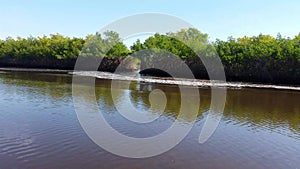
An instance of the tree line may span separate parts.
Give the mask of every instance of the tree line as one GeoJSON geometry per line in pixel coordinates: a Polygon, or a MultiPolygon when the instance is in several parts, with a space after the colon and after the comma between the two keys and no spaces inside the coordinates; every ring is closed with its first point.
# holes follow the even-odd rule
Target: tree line
{"type": "MultiPolygon", "coordinates": [[[[228,80],[237,81],[263,82],[278,83],[300,84],[300,34],[292,38],[287,37],[283,37],[279,34],[275,37],[261,34],[257,36],[236,38],[230,37],[226,40],[218,40],[210,42],[207,34],[203,33],[196,29],[191,28],[176,32],[172,32],[165,34],[156,34],[148,38],[143,42],[138,40],[128,49],[119,37],[118,33],[110,31],[100,34],[89,35],[84,38],[68,37],[58,34],[48,36],[21,38],[14,39],[10,37],[0,41],[0,66],[55,68],[72,68],[78,56],[89,57],[96,57],[112,58],[121,60],[127,57],[137,57],[145,64],[164,62],[163,52],[168,52],[178,57],[188,65],[197,78],[208,78],[205,68],[200,59],[196,56],[201,55],[205,58],[214,57],[218,56],[221,60],[228,80]],[[135,53],[148,50],[152,53],[145,52],[140,55],[135,55],[135,53]]],[[[158,75],[163,72],[156,72],[152,75],[158,75]]],[[[168,65],[176,69],[177,65],[168,65]]],[[[151,71],[146,73],[151,75],[151,71]]],[[[119,61],[115,64],[121,63],[119,61]]]]}

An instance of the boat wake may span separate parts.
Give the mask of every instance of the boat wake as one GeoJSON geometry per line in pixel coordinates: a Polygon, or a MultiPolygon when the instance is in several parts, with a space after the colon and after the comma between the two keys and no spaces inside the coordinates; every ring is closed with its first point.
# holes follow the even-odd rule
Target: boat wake
{"type": "Polygon", "coordinates": [[[148,83],[157,83],[159,84],[178,85],[186,86],[205,87],[230,88],[239,88],[237,89],[246,88],[262,88],[269,89],[290,90],[299,90],[300,92],[300,87],[294,86],[277,85],[265,84],[257,84],[238,82],[230,82],[211,80],[191,79],[164,77],[141,76],[136,72],[132,72],[122,73],[119,74],[106,72],[94,71],[75,71],[73,72],[69,72],[69,74],[83,76],[93,77],[101,79],[119,80],[130,81],[134,81],[148,83]]]}

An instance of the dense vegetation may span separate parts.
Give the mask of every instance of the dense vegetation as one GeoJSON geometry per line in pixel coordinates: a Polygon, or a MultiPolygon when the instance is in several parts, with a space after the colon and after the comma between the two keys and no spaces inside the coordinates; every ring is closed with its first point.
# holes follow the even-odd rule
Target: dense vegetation
{"type": "MultiPolygon", "coordinates": [[[[48,37],[36,37],[38,38],[30,37],[26,39],[19,37],[16,39],[9,37],[5,40],[0,40],[0,66],[11,67],[41,68],[73,69],[77,58],[83,49],[86,42],[97,44],[98,45],[93,45],[97,48],[92,48],[92,45],[87,45],[81,55],[93,56],[99,53],[100,50],[105,50],[102,48],[110,48],[110,50],[105,52],[105,55],[102,51],[101,56],[106,57],[107,66],[102,65],[106,67],[110,67],[115,64],[120,64],[120,58],[115,56],[124,56],[128,55],[129,51],[125,45],[120,42],[118,33],[113,32],[109,31],[104,33],[103,38],[101,34],[89,35],[85,38],[72,38],[63,36],[59,34],[51,35],[48,37]],[[118,40],[114,46],[110,47],[104,44],[109,44],[108,42],[114,41],[118,40]]],[[[105,70],[112,70],[110,69],[102,69],[105,70]]]]}
{"type": "MultiPolygon", "coordinates": [[[[207,74],[203,65],[197,55],[201,55],[207,58],[219,55],[224,66],[227,79],[235,81],[265,82],[270,83],[279,83],[300,84],[300,34],[292,38],[288,38],[282,37],[279,33],[277,37],[267,35],[261,35],[250,37],[244,37],[235,39],[230,36],[227,41],[217,40],[209,45],[208,35],[192,28],[164,35],[157,34],[147,39],[142,44],[139,40],[131,46],[131,50],[127,49],[120,39],[118,34],[110,31],[103,34],[90,35],[85,38],[70,38],[58,34],[36,38],[30,37],[26,39],[20,38],[14,39],[10,37],[4,40],[0,40],[0,66],[49,68],[72,69],[79,54],[85,57],[94,56],[101,56],[107,58],[105,62],[112,62],[108,67],[114,65],[115,68],[121,61],[128,56],[137,56],[142,62],[142,69],[144,64],[159,63],[164,63],[164,58],[158,49],[167,51],[177,56],[187,64],[197,78],[207,78],[207,74]],[[134,53],[147,50],[151,49],[155,56],[147,57],[148,53],[146,52],[142,55],[134,55],[134,53]]],[[[176,69],[177,64],[167,65],[176,69]]],[[[152,75],[158,75],[162,72],[157,72],[152,75]]],[[[102,69],[112,71],[115,69],[102,69]]],[[[149,74],[149,71],[141,73],[149,74]]]]}
{"type": "MultiPolygon", "coordinates": [[[[156,48],[166,50],[178,56],[185,61],[197,78],[207,78],[207,74],[205,74],[205,68],[197,57],[197,54],[207,58],[218,55],[223,63],[227,80],[270,83],[300,84],[300,34],[291,39],[292,38],[285,38],[278,34],[276,38],[268,35],[262,35],[250,37],[236,38],[229,37],[227,41],[217,40],[213,42],[214,50],[207,50],[212,48],[208,43],[208,36],[194,29],[188,29],[176,33],[172,33],[165,35],[161,35],[157,34],[147,39],[143,44],[138,41],[130,48],[133,50],[151,49],[156,48]]],[[[150,72],[144,72],[147,74],[150,72]]]]}
{"type": "Polygon", "coordinates": [[[231,79],[239,80],[254,81],[262,81],[278,83],[300,83],[300,34],[292,39],[288,38],[283,38],[280,34],[275,38],[268,35],[260,35],[256,37],[245,37],[236,39],[230,38],[226,42],[218,40],[215,43],[215,47],[222,60],[227,73],[231,79]]]}

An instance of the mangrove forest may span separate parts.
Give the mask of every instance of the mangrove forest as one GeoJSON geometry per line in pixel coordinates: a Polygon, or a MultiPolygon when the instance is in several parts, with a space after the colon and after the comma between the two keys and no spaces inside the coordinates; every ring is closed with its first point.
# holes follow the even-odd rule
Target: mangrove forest
{"type": "MultiPolygon", "coordinates": [[[[196,29],[191,28],[176,32],[172,32],[165,34],[156,34],[148,38],[143,42],[138,40],[128,49],[116,32],[108,31],[102,34],[98,33],[93,35],[89,35],[84,38],[68,37],[58,34],[53,34],[49,36],[21,38],[22,37],[14,38],[9,37],[0,41],[0,67],[40,68],[73,70],[78,56],[89,57],[104,57],[99,67],[98,71],[108,71],[112,72],[117,68],[120,63],[129,58],[130,61],[125,69],[138,69],[140,65],[140,73],[155,76],[168,76],[168,74],[157,70],[143,70],[143,65],[147,64],[159,63],[164,63],[164,55],[159,51],[164,51],[178,57],[188,65],[195,77],[201,79],[207,79],[208,76],[205,68],[198,56],[199,54],[206,58],[212,58],[216,57],[220,58],[224,68],[227,80],[232,81],[239,81],[260,83],[289,84],[300,85],[300,34],[293,37],[284,37],[279,34],[275,37],[261,34],[257,36],[236,38],[230,37],[225,41],[217,39],[211,43],[208,34],[203,33],[196,29]],[[145,52],[141,55],[135,55],[141,51],[151,51],[152,58],[146,56],[150,54],[145,52]]],[[[167,64],[168,66],[176,69],[177,64],[167,64]]]]}

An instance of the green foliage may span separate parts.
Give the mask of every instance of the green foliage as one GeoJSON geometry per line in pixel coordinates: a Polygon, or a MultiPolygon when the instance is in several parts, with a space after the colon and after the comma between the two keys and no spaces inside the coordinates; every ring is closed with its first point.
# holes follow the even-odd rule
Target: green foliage
{"type": "MultiPolygon", "coordinates": [[[[143,44],[138,40],[131,48],[132,50],[137,51],[145,49],[162,49],[172,53],[177,56],[186,61],[187,65],[192,65],[191,69],[194,73],[205,70],[202,64],[192,59],[196,55],[205,57],[218,55],[223,63],[226,75],[229,80],[233,80],[248,81],[286,83],[299,83],[300,71],[300,34],[292,39],[290,38],[285,38],[278,34],[276,38],[269,35],[263,35],[261,34],[257,36],[237,38],[229,37],[227,41],[217,40],[213,43],[214,50],[210,44],[209,46],[208,36],[195,29],[191,28],[177,32],[164,35],[157,34],[145,40],[143,44]]],[[[152,62],[149,59],[144,62],[152,62]]],[[[157,56],[155,59],[159,59],[157,56]]]]}
{"type": "Polygon", "coordinates": [[[130,52],[127,48],[121,41],[120,37],[119,36],[116,32],[110,31],[106,31],[108,32],[104,32],[103,37],[101,34],[97,33],[95,35],[91,35],[87,36],[87,42],[82,50],[81,55],[80,53],[81,56],[96,57],[122,57],[127,56],[130,52]]]}
{"type": "Polygon", "coordinates": [[[141,43],[139,39],[135,42],[137,43],[134,43],[131,47],[131,49],[133,52],[142,50],[143,48],[144,50],[144,47],[142,43],[141,43]]]}
{"type": "Polygon", "coordinates": [[[276,38],[268,35],[262,35],[251,37],[245,37],[236,39],[230,38],[226,41],[222,41],[218,40],[215,43],[215,47],[224,65],[227,75],[233,79],[245,80],[250,81],[260,81],[260,79],[265,79],[269,82],[279,81],[282,83],[289,81],[296,80],[300,75],[300,58],[299,60],[300,49],[299,36],[297,36],[293,39],[287,38],[283,38],[279,33],[276,38]]]}
{"type": "Polygon", "coordinates": [[[45,60],[56,59],[62,59],[75,58],[78,56],[81,49],[85,41],[79,38],[73,38],[65,37],[56,33],[55,35],[50,35],[50,37],[45,37],[47,36],[35,38],[33,37],[29,37],[26,39],[18,37],[16,40],[10,37],[5,40],[1,42],[0,51],[0,57],[5,58],[12,58],[26,60],[36,59],[37,60],[41,59],[45,60]]]}
{"type": "Polygon", "coordinates": [[[118,56],[127,56],[130,52],[122,42],[120,42],[119,34],[109,31],[104,33],[102,38],[101,34],[97,33],[94,35],[88,35],[85,39],[79,38],[72,38],[63,36],[59,34],[52,34],[48,37],[28,37],[27,39],[19,37],[16,39],[9,37],[4,40],[0,40],[0,58],[11,58],[19,60],[44,60],[76,59],[79,55],[82,50],[82,56],[101,56],[105,57],[118,56]]]}
{"type": "Polygon", "coordinates": [[[208,41],[208,35],[202,33],[196,29],[192,28],[186,30],[184,29],[178,32],[173,33],[173,32],[168,33],[165,35],[156,34],[152,37],[148,37],[142,45],[139,39],[131,48],[132,50],[137,51],[144,49],[159,49],[167,51],[183,59],[185,58],[197,56],[207,49],[208,41]]]}
{"type": "Polygon", "coordinates": [[[156,34],[146,39],[143,44],[139,39],[130,47],[131,51],[122,43],[118,33],[112,31],[108,31],[102,34],[89,35],[85,38],[72,38],[63,36],[59,34],[54,34],[49,36],[39,37],[18,38],[14,39],[10,37],[0,41],[0,59],[5,61],[5,59],[27,63],[26,61],[33,61],[36,63],[47,63],[52,60],[59,60],[76,59],[79,55],[87,57],[124,57],[145,49],[151,49],[152,54],[157,56],[145,58],[150,54],[146,52],[140,56],[141,62],[151,62],[157,58],[159,62],[163,62],[161,51],[165,51],[164,54],[171,53],[186,61],[190,67],[192,64],[196,71],[206,70],[198,67],[204,66],[197,61],[195,56],[209,56],[217,54],[223,63],[227,77],[231,80],[256,81],[262,81],[261,78],[271,82],[276,81],[282,82],[291,79],[299,79],[300,75],[300,34],[292,38],[287,38],[283,37],[279,34],[275,37],[261,34],[257,36],[236,38],[230,37],[225,41],[218,39],[209,46],[208,35],[201,32],[193,28],[180,30],[179,32],[171,32],[164,35],[156,34]]]}

